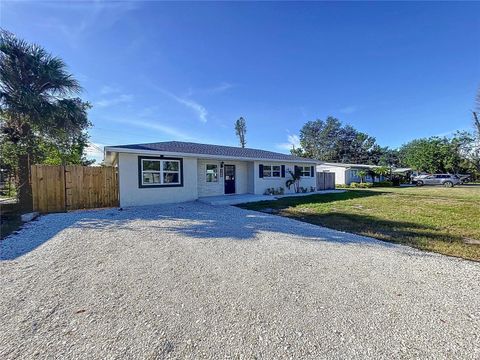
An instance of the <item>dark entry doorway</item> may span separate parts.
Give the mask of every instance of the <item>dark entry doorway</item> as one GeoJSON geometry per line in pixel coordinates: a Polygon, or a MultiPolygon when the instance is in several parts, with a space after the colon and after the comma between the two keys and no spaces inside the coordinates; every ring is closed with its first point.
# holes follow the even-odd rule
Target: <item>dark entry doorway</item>
{"type": "Polygon", "coordinates": [[[235,165],[224,165],[224,172],[225,176],[224,181],[224,185],[225,191],[224,189],[225,194],[234,194],[235,192],[235,165]]]}

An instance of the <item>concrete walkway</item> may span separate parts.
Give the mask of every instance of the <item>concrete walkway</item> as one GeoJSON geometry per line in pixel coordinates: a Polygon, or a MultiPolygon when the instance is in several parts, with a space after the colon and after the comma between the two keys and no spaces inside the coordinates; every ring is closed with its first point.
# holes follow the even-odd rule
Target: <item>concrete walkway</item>
{"type": "Polygon", "coordinates": [[[253,202],[264,201],[271,201],[286,197],[293,197],[315,195],[321,194],[338,193],[345,192],[345,190],[325,190],[321,191],[306,193],[299,193],[279,195],[267,195],[245,194],[238,194],[226,195],[203,197],[199,198],[198,201],[206,204],[213,205],[235,205],[253,202]]]}

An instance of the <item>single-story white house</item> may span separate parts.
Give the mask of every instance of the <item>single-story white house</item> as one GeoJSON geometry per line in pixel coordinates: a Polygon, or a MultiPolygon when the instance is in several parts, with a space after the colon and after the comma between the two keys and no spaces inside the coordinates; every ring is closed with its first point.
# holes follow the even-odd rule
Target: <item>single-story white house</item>
{"type": "Polygon", "coordinates": [[[129,206],[192,201],[202,197],[230,194],[264,194],[268,188],[283,189],[285,194],[294,193],[294,188],[286,188],[286,181],[290,179],[289,170],[294,172],[296,167],[301,173],[300,186],[307,189],[316,188],[316,166],[318,161],[285,154],[255,149],[185,142],[170,141],[154,143],[108,146],[104,148],[105,164],[118,167],[120,206],[129,206]]]}
{"type": "MultiPolygon", "coordinates": [[[[359,164],[333,163],[325,162],[317,165],[317,172],[331,172],[335,173],[335,184],[342,185],[349,185],[353,182],[360,182],[361,179],[358,173],[362,170],[366,171],[381,167],[380,166],[359,164]]],[[[366,182],[381,181],[387,180],[384,176],[375,176],[375,180],[371,175],[367,175],[363,180],[366,182]]]]}

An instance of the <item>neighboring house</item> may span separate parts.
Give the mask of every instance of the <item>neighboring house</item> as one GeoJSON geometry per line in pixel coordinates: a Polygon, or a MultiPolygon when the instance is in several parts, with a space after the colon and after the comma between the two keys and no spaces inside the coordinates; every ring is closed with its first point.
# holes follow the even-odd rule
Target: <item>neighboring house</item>
{"type": "MultiPolygon", "coordinates": [[[[353,182],[360,182],[361,180],[360,176],[358,175],[359,171],[366,171],[381,167],[380,166],[359,164],[332,163],[325,162],[317,166],[317,172],[335,172],[335,184],[342,185],[349,185],[353,182]]],[[[369,175],[363,178],[363,182],[383,181],[387,179],[383,176],[375,176],[374,180],[372,176],[369,175]]]]}
{"type": "Polygon", "coordinates": [[[298,166],[302,173],[300,186],[307,188],[316,187],[316,175],[315,166],[320,162],[290,155],[255,149],[172,141],[166,142],[113,146],[105,147],[105,164],[118,167],[120,206],[142,205],[191,201],[201,197],[229,194],[263,194],[269,188],[283,188],[286,193],[294,193],[293,186],[287,190],[285,183],[291,178],[288,172],[298,166]]]}
{"type": "Polygon", "coordinates": [[[411,168],[392,168],[392,174],[397,175],[399,175],[408,178],[413,174],[413,169],[411,168]]]}

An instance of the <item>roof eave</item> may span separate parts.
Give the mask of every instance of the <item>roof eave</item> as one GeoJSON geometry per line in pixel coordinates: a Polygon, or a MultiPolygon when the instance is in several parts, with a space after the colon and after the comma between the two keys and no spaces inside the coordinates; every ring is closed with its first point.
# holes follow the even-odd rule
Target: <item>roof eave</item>
{"type": "Polygon", "coordinates": [[[322,162],[312,159],[281,159],[259,158],[240,157],[232,156],[215,155],[196,153],[191,153],[173,152],[153,150],[137,149],[124,148],[114,147],[104,147],[105,159],[106,162],[109,153],[122,153],[139,154],[160,155],[190,157],[198,158],[198,157],[210,159],[227,159],[231,160],[252,161],[272,161],[277,162],[300,163],[304,163],[319,164],[322,162]]]}

